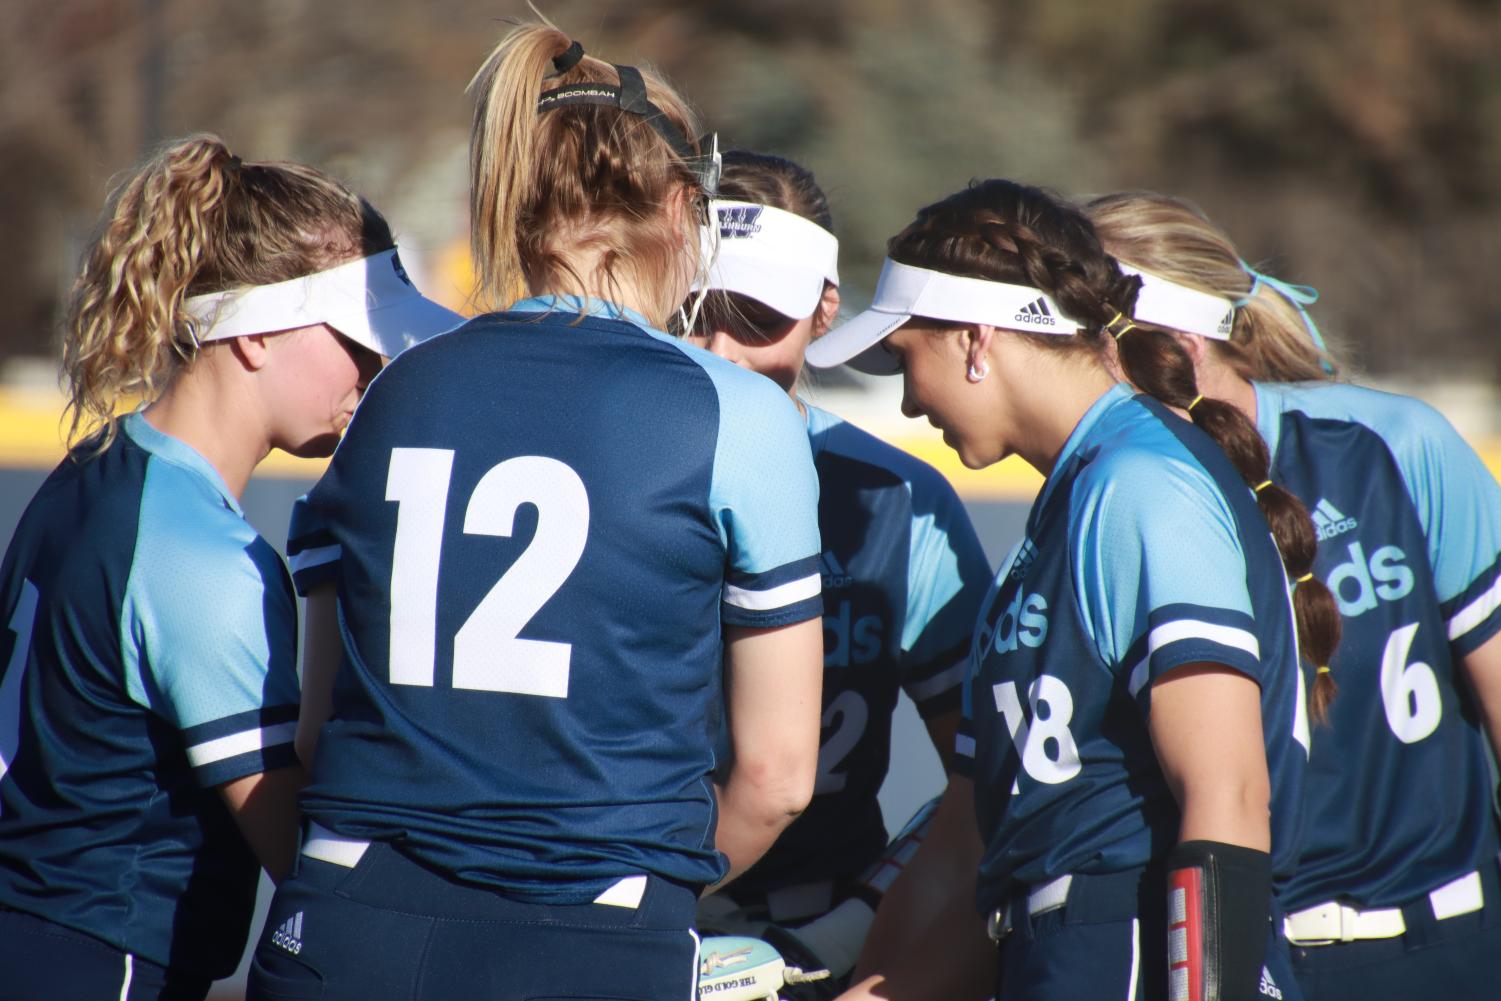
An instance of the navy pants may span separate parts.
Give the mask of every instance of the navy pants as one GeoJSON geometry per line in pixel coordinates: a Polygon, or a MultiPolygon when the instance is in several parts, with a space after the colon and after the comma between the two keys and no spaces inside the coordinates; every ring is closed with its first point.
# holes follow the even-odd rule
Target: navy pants
{"type": "MultiPolygon", "coordinates": [[[[997,1001],[1161,1001],[1168,999],[1166,919],[1166,881],[1159,867],[1100,876],[1074,875],[1064,906],[1019,920],[1001,945],[1000,979],[995,994],[997,1001]]],[[[1269,1001],[1304,1001],[1295,981],[1278,917],[1268,925],[1268,943],[1259,995],[1269,1001]]],[[[1013,914],[1025,914],[1025,895],[1013,902],[1013,914]]]]}
{"type": "Polygon", "coordinates": [[[181,973],[132,955],[91,936],[23,912],[0,908],[0,1001],[203,1001],[212,981],[205,975],[181,973]]]}
{"type": "Polygon", "coordinates": [[[1480,869],[1484,902],[1482,910],[1437,921],[1426,896],[1402,908],[1406,933],[1400,937],[1291,948],[1293,966],[1309,1001],[1406,1001],[1412,999],[1439,1001],[1494,1001],[1501,996],[1501,884],[1494,866],[1480,869]]]}
{"type": "Polygon", "coordinates": [[[626,908],[596,904],[554,905],[521,902],[491,890],[455,883],[409,860],[386,844],[374,843],[353,869],[301,856],[297,873],[278,888],[251,965],[247,1001],[454,1001],[554,1001],[558,999],[608,999],[612,1001],[692,1001],[696,990],[698,942],[691,929],[697,894],[688,888],[651,876],[638,907],[626,908]]]}

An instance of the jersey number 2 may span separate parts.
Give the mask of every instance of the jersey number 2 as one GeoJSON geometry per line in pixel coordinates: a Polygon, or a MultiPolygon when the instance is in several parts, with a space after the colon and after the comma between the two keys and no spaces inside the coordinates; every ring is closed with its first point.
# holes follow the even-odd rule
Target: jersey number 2
{"type": "Polygon", "coordinates": [[[32,639],[33,628],[39,601],[39,590],[28,580],[23,580],[19,599],[8,627],[15,635],[15,644],[0,683],[0,781],[7,773],[19,746],[22,685],[32,639]]]}
{"type": "MultiPolygon", "coordinates": [[[[519,506],[529,503],[536,506],[539,520],[531,543],[496,582],[454,636],[453,683],[454,688],[567,698],[571,655],[570,643],[519,638],[519,632],[573,573],[586,545],[590,505],[584,483],[571,467],[553,458],[521,455],[490,468],[476,485],[466,506],[464,533],[510,537],[519,506]]],[[[454,452],[446,449],[394,448],[389,466],[386,500],[399,503],[390,592],[390,679],[393,683],[433,687],[440,557],[454,452]]]]}

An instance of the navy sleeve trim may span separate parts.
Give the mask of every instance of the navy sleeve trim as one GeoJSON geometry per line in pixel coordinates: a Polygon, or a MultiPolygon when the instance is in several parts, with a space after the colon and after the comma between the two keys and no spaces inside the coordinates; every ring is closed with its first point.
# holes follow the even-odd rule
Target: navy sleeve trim
{"type": "MultiPolygon", "coordinates": [[[[297,724],[298,705],[289,704],[244,712],[189,728],[182,732],[189,764],[202,776],[208,770],[217,773],[222,763],[247,756],[259,758],[266,752],[281,745],[292,746],[297,724]]],[[[238,770],[238,775],[249,774],[261,769],[238,770]]],[[[211,785],[225,780],[210,781],[199,779],[211,785]]]]}
{"type": "Polygon", "coordinates": [[[1132,644],[1124,663],[1131,665],[1128,677],[1129,691],[1134,697],[1154,678],[1186,663],[1207,662],[1222,664],[1260,681],[1260,649],[1253,618],[1241,612],[1184,604],[1173,604],[1154,610],[1149,617],[1147,633],[1132,644]]]}
{"type": "Polygon", "coordinates": [[[797,614],[776,624],[795,622],[822,613],[822,579],[818,556],[813,555],[758,574],[730,573],[724,583],[722,602],[724,620],[736,624],[759,625],[759,620],[796,610],[797,614]],[[809,607],[814,607],[811,615],[801,614],[809,607]],[[758,621],[738,621],[747,618],[758,621]]]}
{"type": "Polygon", "coordinates": [[[195,776],[202,787],[211,788],[246,776],[295,766],[300,763],[294,745],[289,741],[218,760],[210,765],[195,769],[195,776]]]}

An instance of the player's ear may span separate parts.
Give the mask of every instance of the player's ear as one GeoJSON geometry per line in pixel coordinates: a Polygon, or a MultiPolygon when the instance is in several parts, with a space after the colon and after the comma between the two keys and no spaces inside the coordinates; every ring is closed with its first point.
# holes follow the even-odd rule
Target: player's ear
{"type": "Polygon", "coordinates": [[[841,301],[838,287],[825,281],[825,286],[814,316],[814,327],[813,334],[815,338],[824,334],[831,328],[837,316],[841,301]]]}
{"type": "Polygon", "coordinates": [[[232,341],[232,349],[237,359],[250,371],[258,371],[266,365],[269,355],[266,333],[235,336],[232,341]]]}
{"type": "Polygon", "coordinates": [[[988,372],[989,367],[988,353],[996,331],[995,327],[985,324],[966,324],[961,331],[961,340],[965,349],[965,361],[970,372],[988,372]]]}

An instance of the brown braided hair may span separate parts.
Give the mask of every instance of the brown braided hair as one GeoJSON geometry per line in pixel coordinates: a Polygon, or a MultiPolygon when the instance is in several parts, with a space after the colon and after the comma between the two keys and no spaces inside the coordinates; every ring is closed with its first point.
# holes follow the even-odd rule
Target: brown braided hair
{"type": "MultiPolygon", "coordinates": [[[[1085,327],[1072,337],[1017,331],[1049,350],[1090,351],[1103,358],[1113,338],[1123,372],[1138,389],[1166,405],[1183,411],[1222,448],[1247,485],[1255,490],[1257,502],[1270,527],[1294,590],[1293,599],[1301,655],[1315,665],[1328,665],[1340,638],[1341,622],[1335,599],[1323,582],[1309,576],[1316,551],[1315,529],[1308,511],[1297,497],[1277,484],[1268,484],[1269,450],[1254,425],[1238,408],[1222,400],[1201,398],[1191,358],[1167,330],[1131,320],[1141,279],[1123,274],[1115,260],[1106,253],[1089,219],[1080,211],[1041,189],[1005,180],[985,180],[919,211],[917,219],[889,242],[887,255],[897,262],[985,280],[1034,286],[1051,296],[1065,314],[1085,327]]],[[[1324,723],[1336,689],[1330,672],[1319,671],[1309,702],[1313,720],[1324,723]]]]}

